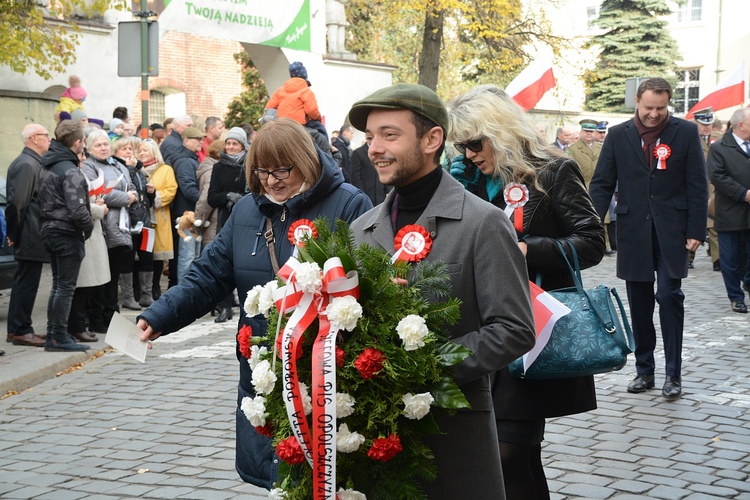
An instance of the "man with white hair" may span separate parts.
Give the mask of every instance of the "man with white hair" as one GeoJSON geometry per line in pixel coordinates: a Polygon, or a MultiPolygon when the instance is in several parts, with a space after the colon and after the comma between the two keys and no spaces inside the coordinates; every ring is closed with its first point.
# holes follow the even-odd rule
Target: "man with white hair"
{"type": "Polygon", "coordinates": [[[17,345],[44,347],[45,337],[36,335],[32,323],[32,313],[40,281],[43,263],[50,263],[50,258],[41,240],[41,214],[38,196],[38,182],[39,174],[42,169],[42,156],[48,151],[51,141],[48,130],[40,124],[28,124],[23,129],[21,135],[24,145],[23,152],[9,165],[7,181],[7,206],[5,214],[7,225],[7,244],[13,251],[18,265],[12,286],[7,319],[7,341],[17,345]]]}
{"type": "Polygon", "coordinates": [[[556,139],[551,145],[565,152],[566,152],[571,143],[572,136],[572,132],[569,128],[565,127],[558,127],[556,133],[556,139]]]}
{"type": "Polygon", "coordinates": [[[714,227],[718,235],[719,248],[721,256],[720,267],[733,312],[747,313],[742,285],[746,290],[750,290],[750,272],[746,265],[747,261],[743,247],[750,250],[750,168],[750,108],[739,108],[733,114],[730,121],[732,126],[719,141],[712,143],[709,148],[708,159],[709,180],[715,188],[715,204],[714,227]]]}
{"type": "Polygon", "coordinates": [[[185,115],[178,115],[172,122],[173,127],[171,133],[165,138],[160,147],[163,159],[166,164],[172,165],[171,155],[183,145],[182,133],[186,128],[194,126],[192,117],[185,115]]]}

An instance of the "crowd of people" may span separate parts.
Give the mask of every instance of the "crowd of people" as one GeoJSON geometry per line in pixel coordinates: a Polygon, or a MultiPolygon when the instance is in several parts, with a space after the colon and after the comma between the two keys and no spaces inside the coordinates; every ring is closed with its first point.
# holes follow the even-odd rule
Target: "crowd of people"
{"type": "MultiPolygon", "coordinates": [[[[52,351],[85,350],[122,306],[137,311],[142,340],[154,341],[213,311],[217,322],[233,320],[234,310],[252,288],[270,281],[295,249],[286,235],[295,222],[326,216],[332,228],[336,218],[350,222],[356,241],[394,252],[394,238],[403,227],[415,224],[425,227],[433,242],[426,260],[446,262],[455,296],[461,299],[462,319],[450,329],[454,341],[469,348],[473,354],[454,368],[456,379],[472,409],[436,416],[443,434],[429,438],[438,469],[437,481],[423,485],[429,498],[549,499],[550,494],[541,460],[546,418],[591,411],[597,403],[593,376],[534,381],[514,378],[505,366],[534,346],[535,330],[528,281],[535,280],[547,291],[573,285],[559,242],[574,247],[582,269],[597,265],[606,253],[616,251],[617,275],[626,282],[635,339],[636,376],[626,389],[637,394],[655,387],[656,303],[665,350],[663,397],[670,402],[682,396],[683,280],[690,266],[690,253],[706,240],[709,198],[706,164],[716,191],[715,223],[721,255],[720,266],[734,312],[745,312],[741,286],[748,288],[742,257],[748,236],[749,190],[750,110],[736,111],[724,136],[710,141],[698,127],[711,111],[696,114],[697,124],[671,116],[667,109],[672,90],[666,79],[643,80],[637,91],[635,116],[609,129],[607,122],[582,119],[579,146],[571,145],[571,131],[561,127],[551,145],[535,123],[500,87],[482,84],[446,105],[434,92],[420,85],[400,84],[381,89],[352,105],[346,122],[331,139],[323,128],[304,65],[290,65],[290,79],[270,100],[259,131],[246,124],[226,130],[220,117],[208,117],[200,123],[186,114],[149,128],[150,139],[140,139],[128,134],[128,116],[118,107],[108,129],[63,116],[51,141],[48,130],[34,123],[23,128],[24,151],[8,170],[8,244],[13,245],[19,266],[11,297],[7,340],[52,351]],[[46,336],[37,335],[30,320],[43,262],[51,262],[54,277],[46,336]],[[175,218],[190,215],[201,238],[183,237],[175,227],[175,218]],[[365,133],[365,143],[351,150],[354,129],[365,133]],[[169,290],[160,289],[162,274],[168,273],[169,290]]],[[[257,432],[238,408],[236,423],[236,468],[242,480],[268,488],[274,485],[278,461],[269,438],[257,432]]],[[[237,328],[251,327],[256,336],[268,329],[264,316],[250,316],[240,307],[237,328]]],[[[249,363],[240,363],[237,404],[253,393],[249,363]]],[[[69,97],[75,104],[83,89],[72,90],[69,97]]]]}

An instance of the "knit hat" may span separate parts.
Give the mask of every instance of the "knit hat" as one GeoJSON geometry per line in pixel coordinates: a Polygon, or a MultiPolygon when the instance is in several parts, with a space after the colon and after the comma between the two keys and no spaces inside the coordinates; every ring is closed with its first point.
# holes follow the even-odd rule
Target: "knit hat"
{"type": "Polygon", "coordinates": [[[76,109],[71,112],[71,119],[74,121],[79,121],[87,118],[86,114],[83,110],[79,108],[80,109],[76,109]]]}
{"type": "Polygon", "coordinates": [[[590,119],[584,119],[580,121],[579,120],[579,125],[581,125],[582,130],[593,131],[597,129],[598,122],[596,120],[590,119]]]}
{"type": "Polygon", "coordinates": [[[448,113],[445,105],[435,92],[425,86],[416,84],[398,84],[378,90],[367,97],[355,103],[350,110],[348,117],[350,123],[359,130],[364,131],[366,127],[368,115],[372,109],[388,109],[392,110],[407,109],[441,127],[447,134],[448,126],[448,113]]]}
{"type": "Polygon", "coordinates": [[[109,125],[109,131],[113,133],[115,128],[120,125],[124,125],[123,121],[117,118],[114,118],[110,120],[109,125]]]}
{"type": "Polygon", "coordinates": [[[224,140],[234,139],[244,146],[243,147],[247,148],[247,134],[242,128],[238,127],[232,127],[227,133],[224,140]]]}
{"type": "Polygon", "coordinates": [[[291,63],[289,67],[289,71],[290,77],[296,77],[301,78],[307,80],[308,78],[308,74],[306,69],[302,62],[298,61],[291,63]]]}
{"type": "Polygon", "coordinates": [[[78,100],[82,100],[86,98],[87,97],[87,93],[85,89],[83,87],[79,86],[74,86],[76,87],[71,87],[67,90],[69,90],[69,94],[73,99],[78,100]]]}

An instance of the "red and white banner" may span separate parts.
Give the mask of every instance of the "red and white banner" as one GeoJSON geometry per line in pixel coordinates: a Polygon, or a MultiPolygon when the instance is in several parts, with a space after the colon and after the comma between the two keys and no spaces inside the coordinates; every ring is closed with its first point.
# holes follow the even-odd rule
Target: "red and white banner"
{"type": "Polygon", "coordinates": [[[714,111],[730,108],[730,107],[743,104],[745,97],[745,66],[744,62],[742,64],[717,85],[716,89],[702,99],[691,108],[685,117],[686,121],[692,119],[695,111],[701,110],[711,106],[714,111]]]}
{"type": "Polygon", "coordinates": [[[548,55],[538,55],[531,64],[527,67],[514,79],[508,85],[505,90],[524,110],[532,109],[541,99],[545,93],[556,85],[556,81],[553,73],[552,60],[548,55]]]}
{"type": "Polygon", "coordinates": [[[524,367],[524,371],[527,371],[547,344],[550,338],[555,323],[561,318],[571,312],[569,308],[534,283],[529,281],[535,323],[536,337],[536,344],[530,351],[523,356],[524,367]]]}
{"type": "Polygon", "coordinates": [[[154,243],[155,237],[155,229],[143,227],[141,234],[142,238],[140,249],[142,251],[149,252],[153,252],[154,243]]]}

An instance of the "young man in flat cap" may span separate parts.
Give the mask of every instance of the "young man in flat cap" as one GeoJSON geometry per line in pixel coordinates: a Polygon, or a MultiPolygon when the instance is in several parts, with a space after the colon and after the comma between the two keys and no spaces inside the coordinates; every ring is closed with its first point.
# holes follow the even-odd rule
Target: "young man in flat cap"
{"type": "Polygon", "coordinates": [[[356,241],[385,249],[392,254],[396,252],[394,239],[405,226],[415,224],[423,228],[422,240],[432,243],[425,260],[445,262],[451,279],[453,294],[461,300],[461,321],[451,327],[453,341],[470,349],[474,353],[454,368],[455,379],[471,405],[471,409],[460,411],[451,417],[441,412],[436,416],[443,434],[430,437],[428,442],[435,456],[438,473],[436,481],[423,484],[427,498],[465,498],[495,500],[505,498],[501,465],[490,388],[490,375],[530,349],[534,343],[534,326],[525,260],[518,247],[513,226],[500,210],[469,193],[439,166],[439,159],[444,148],[448,122],[447,110],[438,96],[425,86],[401,84],[382,89],[354,104],[349,114],[350,124],[365,132],[370,145],[369,155],[382,184],[394,187],[383,203],[363,215],[351,225],[356,241]]]}
{"type": "MultiPolygon", "coordinates": [[[[715,117],[711,107],[694,112],[694,119],[698,127],[701,143],[706,162],[708,159],[709,146],[722,138],[722,133],[713,129],[715,117]]],[[[714,271],[720,271],[720,253],[718,240],[718,236],[714,228],[714,224],[713,215],[709,214],[707,225],[709,248],[709,254],[711,258],[714,271]]],[[[709,181],[709,207],[713,206],[712,197],[714,191],[714,187],[709,181]]],[[[693,251],[690,261],[692,265],[695,254],[693,251]]]]}
{"type": "Polygon", "coordinates": [[[580,140],[571,145],[568,149],[568,155],[577,162],[583,174],[586,187],[588,187],[594,172],[601,148],[601,144],[596,142],[595,138],[597,123],[594,119],[584,119],[579,122],[581,126],[580,135],[580,140]]]}

